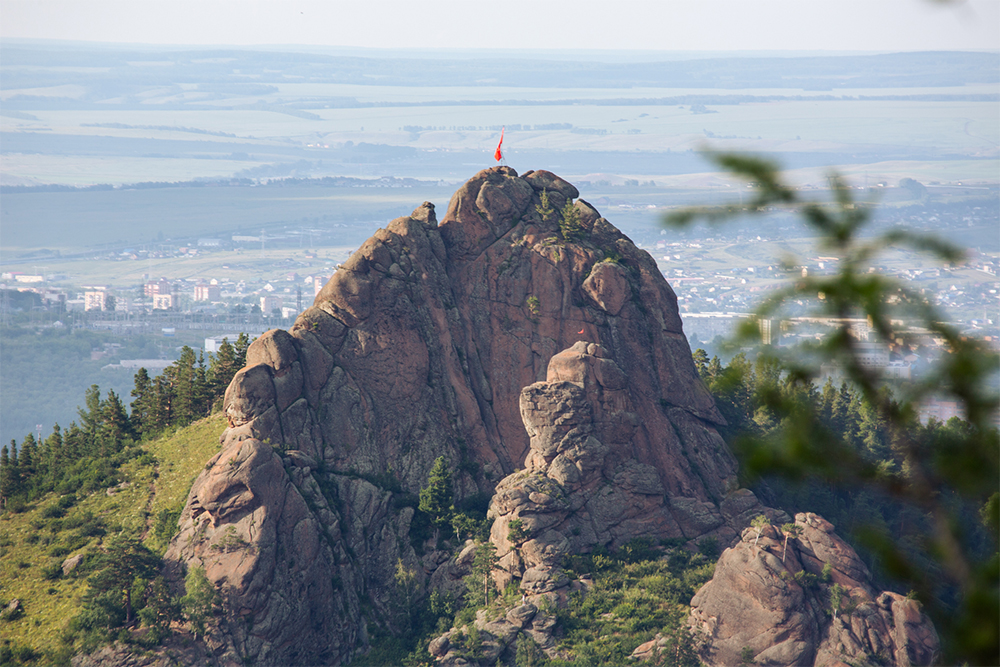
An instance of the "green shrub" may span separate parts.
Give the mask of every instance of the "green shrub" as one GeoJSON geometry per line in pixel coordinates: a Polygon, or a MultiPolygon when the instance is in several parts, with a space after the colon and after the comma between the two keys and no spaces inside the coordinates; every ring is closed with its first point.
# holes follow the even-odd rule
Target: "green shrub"
{"type": "Polygon", "coordinates": [[[63,517],[66,513],[65,508],[62,507],[57,503],[46,506],[41,513],[41,517],[45,519],[57,519],[63,517]]]}
{"type": "Polygon", "coordinates": [[[61,564],[58,562],[51,562],[50,564],[43,567],[42,570],[42,577],[46,580],[55,580],[60,578],[63,574],[61,564]]]}
{"type": "Polygon", "coordinates": [[[717,560],[720,554],[720,549],[718,539],[714,537],[706,537],[698,542],[698,547],[699,553],[709,560],[717,560]]]}

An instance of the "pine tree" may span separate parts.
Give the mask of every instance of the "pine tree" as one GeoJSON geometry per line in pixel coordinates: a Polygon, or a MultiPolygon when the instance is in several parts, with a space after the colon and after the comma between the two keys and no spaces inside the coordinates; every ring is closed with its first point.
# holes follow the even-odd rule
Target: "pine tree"
{"type": "Polygon", "coordinates": [[[197,414],[198,389],[196,385],[196,374],[195,370],[196,358],[193,350],[187,346],[183,346],[180,358],[163,372],[170,383],[175,402],[173,408],[172,423],[183,426],[193,421],[197,414]]]}
{"type": "Polygon", "coordinates": [[[132,434],[129,416],[124,405],[113,390],[109,390],[106,398],[102,404],[102,423],[101,427],[102,451],[105,455],[112,452],[120,451],[125,439],[130,438],[132,434]]]}
{"type": "Polygon", "coordinates": [[[440,529],[449,525],[454,511],[450,471],[444,457],[439,457],[432,468],[428,478],[428,485],[419,492],[419,510],[429,515],[435,527],[435,540],[439,535],[440,529]]]}
{"type": "Polygon", "coordinates": [[[5,445],[0,450],[0,507],[6,507],[7,501],[13,494],[15,486],[15,482],[11,465],[10,451],[9,447],[5,445]]]}
{"type": "Polygon", "coordinates": [[[482,600],[485,606],[489,605],[490,576],[497,565],[499,560],[496,554],[496,546],[489,540],[476,545],[472,569],[472,588],[470,592],[478,593],[478,581],[481,576],[483,596],[482,600]]]}
{"type": "Polygon", "coordinates": [[[85,406],[77,410],[81,421],[80,427],[84,437],[82,444],[83,449],[79,454],[84,455],[93,455],[97,440],[98,430],[102,421],[102,413],[101,398],[99,386],[94,384],[85,391],[85,406]]]}
{"type": "Polygon", "coordinates": [[[134,376],[134,387],[131,392],[132,398],[130,419],[133,432],[139,435],[149,435],[153,420],[152,416],[153,408],[153,389],[152,382],[146,369],[141,367],[134,376]]]}
{"type": "Polygon", "coordinates": [[[204,353],[199,351],[197,364],[194,371],[193,385],[195,413],[195,419],[207,416],[210,412],[212,401],[212,393],[208,378],[208,372],[205,364],[204,353]]]}
{"type": "Polygon", "coordinates": [[[704,382],[708,382],[708,370],[709,360],[706,350],[699,348],[692,353],[692,357],[699,376],[704,382]]]}
{"type": "Polygon", "coordinates": [[[224,339],[215,355],[211,357],[208,376],[213,395],[222,396],[238,369],[236,348],[229,343],[228,339],[224,339]]]}
{"type": "Polygon", "coordinates": [[[708,364],[706,368],[707,376],[713,381],[720,377],[723,373],[723,368],[719,357],[715,355],[708,364]]]}
{"type": "Polygon", "coordinates": [[[161,640],[169,634],[170,623],[181,618],[180,603],[170,593],[163,576],[158,576],[146,587],[144,605],[138,614],[144,626],[149,627],[157,640],[161,640]]]}
{"type": "Polygon", "coordinates": [[[54,485],[56,481],[62,475],[65,456],[63,438],[61,429],[58,423],[55,423],[51,434],[45,439],[43,454],[43,459],[45,463],[47,480],[50,487],[54,485]]]}
{"type": "Polygon", "coordinates": [[[582,231],[579,215],[579,211],[571,201],[567,201],[561,212],[561,217],[559,225],[560,232],[564,240],[572,240],[580,235],[582,231]]]}
{"type": "Polygon", "coordinates": [[[135,620],[132,603],[132,589],[137,578],[148,579],[156,575],[160,559],[154,554],[137,538],[120,534],[106,541],[106,550],[98,557],[94,567],[95,572],[88,580],[90,588],[90,599],[96,599],[106,593],[111,595],[124,606],[126,626],[131,626],[135,620]]]}
{"type": "Polygon", "coordinates": [[[238,371],[244,367],[246,362],[247,351],[251,343],[249,338],[246,333],[241,332],[238,337],[234,345],[234,350],[235,356],[234,363],[235,371],[238,371]]]}
{"type": "Polygon", "coordinates": [[[150,416],[149,433],[157,433],[165,429],[173,423],[173,413],[174,395],[168,379],[163,375],[158,375],[152,383],[150,406],[150,416]]]}
{"type": "Polygon", "coordinates": [[[20,453],[20,473],[22,481],[26,486],[31,485],[31,479],[34,475],[36,471],[36,443],[35,436],[29,432],[23,440],[19,449],[20,453]]]}

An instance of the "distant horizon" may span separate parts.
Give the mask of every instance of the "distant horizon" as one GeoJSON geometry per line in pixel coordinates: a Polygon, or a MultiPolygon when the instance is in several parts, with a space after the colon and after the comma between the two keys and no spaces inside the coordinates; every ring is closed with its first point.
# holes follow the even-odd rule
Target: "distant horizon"
{"type": "Polygon", "coordinates": [[[496,6],[471,6],[463,0],[427,0],[419,4],[395,0],[371,0],[363,5],[315,0],[292,0],[280,3],[269,0],[87,0],[1,0],[0,40],[32,39],[169,48],[293,48],[537,51],[691,53],[803,52],[876,53],[939,51],[1000,51],[1000,3],[993,0],[956,0],[949,2],[926,0],[843,0],[833,3],[822,0],[702,0],[696,4],[680,0],[624,0],[614,5],[597,0],[508,0],[496,6]]]}
{"type": "Polygon", "coordinates": [[[336,46],[316,44],[179,44],[132,42],[117,42],[48,38],[0,38],[0,46],[75,48],[118,51],[127,50],[156,52],[173,51],[181,52],[206,50],[217,51],[231,50],[246,51],[301,52],[328,55],[354,55],[380,57],[395,55],[413,55],[431,58],[448,58],[466,54],[475,54],[480,57],[511,57],[520,59],[541,55],[550,57],[554,60],[576,60],[588,58],[610,62],[638,62],[662,59],[666,61],[750,57],[768,58],[819,57],[850,57],[879,55],[933,53],[979,53],[1000,54],[1000,48],[986,48],[889,50],[777,49],[717,50],[593,49],[450,47],[336,46]]]}

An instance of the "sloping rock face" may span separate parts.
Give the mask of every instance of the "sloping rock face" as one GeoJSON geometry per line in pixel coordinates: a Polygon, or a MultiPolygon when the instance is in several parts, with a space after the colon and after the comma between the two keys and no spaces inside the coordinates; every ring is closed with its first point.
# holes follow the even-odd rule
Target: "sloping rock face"
{"type": "Polygon", "coordinates": [[[499,583],[505,586],[510,577],[518,578],[524,594],[533,595],[568,589],[569,581],[559,570],[566,555],[591,551],[598,546],[617,547],[636,537],[690,539],[713,537],[728,546],[755,515],[770,511],[777,521],[784,515],[763,508],[749,490],[735,488],[733,459],[718,434],[684,409],[649,402],[641,384],[634,383],[602,345],[580,341],[550,359],[546,380],[529,385],[520,394],[520,411],[531,443],[524,470],[505,478],[497,486],[489,511],[494,520],[491,532],[503,572],[499,583]]]}
{"type": "MultiPolygon", "coordinates": [[[[510,577],[518,577],[527,595],[551,595],[566,589],[557,564],[567,550],[619,545],[636,536],[734,539],[751,516],[767,511],[750,492],[736,488],[736,463],[714,428],[722,419],[696,373],[671,289],[652,260],[579,197],[576,188],[548,171],[518,174],[505,166],[479,172],[455,193],[439,225],[429,202],[380,230],[343,264],[290,331],[269,331],[254,342],[224,397],[229,426],[221,436],[221,449],[194,483],[166,559],[175,566],[201,567],[223,594],[225,611],[210,635],[220,664],[293,665],[345,664],[366,647],[369,624],[391,631],[407,617],[407,601],[433,587],[456,586],[466,566],[440,552],[416,553],[410,531],[416,496],[438,456],[449,460],[458,499],[496,491],[493,536],[510,577]],[[402,568],[415,576],[404,591],[395,574],[402,568]],[[521,518],[527,534],[511,536],[509,522],[521,518]],[[576,217],[579,228],[560,230],[560,222],[576,217]]],[[[553,619],[532,619],[530,632],[551,632],[553,619]]]]}
{"type": "Polygon", "coordinates": [[[784,535],[770,525],[758,535],[754,528],[744,530],[741,541],[722,554],[713,577],[692,599],[691,624],[709,640],[702,658],[711,667],[744,663],[744,651],[749,650],[758,665],[809,665],[831,667],[849,664],[933,665],[939,654],[939,641],[933,626],[916,601],[891,592],[878,592],[871,586],[869,572],[852,548],[834,533],[832,525],[817,515],[806,513],[794,517],[798,537],[789,536],[786,551],[784,535]]]}

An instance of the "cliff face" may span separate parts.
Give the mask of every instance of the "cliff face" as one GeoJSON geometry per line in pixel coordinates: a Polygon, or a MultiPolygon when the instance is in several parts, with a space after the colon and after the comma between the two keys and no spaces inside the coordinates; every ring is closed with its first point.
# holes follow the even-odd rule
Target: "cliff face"
{"type": "MultiPolygon", "coordinates": [[[[195,482],[167,559],[203,568],[224,594],[225,612],[212,646],[224,663],[253,659],[257,665],[345,663],[366,646],[369,622],[392,629],[403,614],[394,576],[399,564],[418,572],[418,591],[455,581],[457,563],[434,551],[417,555],[410,537],[412,501],[439,455],[452,465],[457,496],[491,495],[492,536],[508,577],[519,578],[526,595],[559,595],[567,588],[557,566],[563,553],[621,544],[635,537],[735,540],[751,516],[764,512],[778,523],[788,517],[760,506],[751,492],[737,488],[735,460],[713,427],[722,420],[695,371],[672,291],[652,260],[579,197],[576,188],[547,171],[518,174],[499,166],[479,173],[456,192],[439,225],[429,202],[377,232],[337,272],[289,332],[269,331],[250,346],[246,367],[234,377],[224,399],[229,426],[221,438],[221,450],[195,482]],[[523,523],[526,533],[511,539],[510,521],[523,523]]],[[[534,633],[554,623],[538,618],[528,624],[534,633]]]]}

